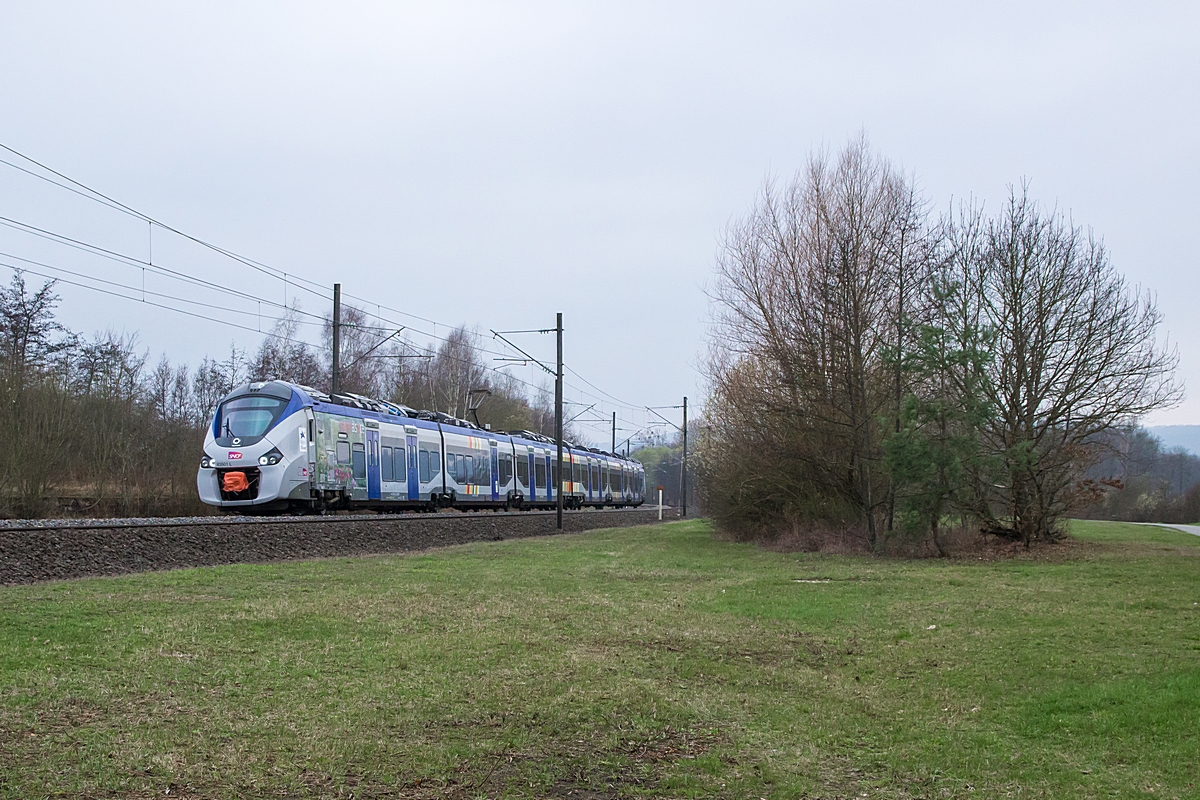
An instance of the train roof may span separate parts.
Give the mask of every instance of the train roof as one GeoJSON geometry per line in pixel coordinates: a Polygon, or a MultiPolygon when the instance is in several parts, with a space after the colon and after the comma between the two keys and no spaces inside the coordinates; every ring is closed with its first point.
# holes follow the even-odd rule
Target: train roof
{"type": "MultiPolygon", "coordinates": [[[[542,434],[526,430],[512,431],[493,431],[485,429],[469,421],[440,412],[414,409],[410,407],[352,393],[326,393],[312,387],[279,380],[259,382],[250,382],[236,387],[222,398],[222,402],[229,398],[253,394],[265,395],[290,400],[294,394],[299,394],[304,405],[338,405],[349,411],[351,416],[400,417],[481,432],[487,435],[508,437],[546,445],[557,446],[557,441],[542,434]]],[[[564,440],[564,447],[633,463],[640,463],[633,459],[564,440]]]]}

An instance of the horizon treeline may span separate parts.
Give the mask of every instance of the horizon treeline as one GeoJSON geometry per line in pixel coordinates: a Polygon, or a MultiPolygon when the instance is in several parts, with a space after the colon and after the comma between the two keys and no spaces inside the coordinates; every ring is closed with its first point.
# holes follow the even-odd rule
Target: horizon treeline
{"type": "Polygon", "coordinates": [[[1127,521],[1191,524],[1200,520],[1200,457],[1181,447],[1168,448],[1148,430],[1136,427],[1116,432],[1109,438],[1103,459],[1089,469],[1088,477],[1096,481],[1107,481],[1110,486],[1098,502],[1080,512],[1078,517],[1127,521]]]}
{"type": "Polygon", "coordinates": [[[767,181],[749,212],[727,228],[718,256],[707,372],[711,392],[697,436],[697,489],[706,510],[724,529],[745,537],[852,532],[877,552],[915,540],[943,554],[946,525],[965,526],[1020,543],[1057,539],[1067,516],[1093,506],[1120,483],[1091,473],[1112,451],[1112,436],[1149,412],[1177,403],[1182,392],[1172,379],[1178,356],[1159,342],[1160,315],[1150,294],[1132,288],[1113,266],[1101,240],[1057,209],[1041,206],[1022,184],[994,212],[970,201],[935,216],[910,175],[904,175],[859,138],[835,156],[818,153],[788,183],[767,181]]]}
{"type": "MultiPolygon", "coordinates": [[[[0,287],[0,516],[39,517],[48,514],[153,516],[212,512],[198,500],[195,481],[206,429],[222,396],[246,381],[282,379],[329,391],[330,324],[326,320],[323,352],[298,339],[298,308],[288,309],[252,355],[232,345],[224,358],[204,357],[196,367],[171,362],[165,354],[154,363],[134,334],[98,333],[89,338],[67,328],[54,317],[58,300],[51,280],[36,290],[28,286],[23,273],[16,270],[8,286],[0,287]]],[[[343,390],[444,413],[490,425],[496,430],[523,429],[553,435],[554,421],[552,393],[544,388],[527,395],[525,385],[508,375],[488,369],[476,335],[462,326],[453,330],[437,348],[425,349],[368,323],[368,315],[353,306],[344,306],[347,324],[343,332],[343,390]]]]}

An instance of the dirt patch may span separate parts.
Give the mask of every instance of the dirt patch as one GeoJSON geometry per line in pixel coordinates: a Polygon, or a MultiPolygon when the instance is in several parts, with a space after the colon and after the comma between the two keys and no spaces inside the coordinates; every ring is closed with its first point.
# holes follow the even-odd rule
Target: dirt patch
{"type": "Polygon", "coordinates": [[[782,640],[767,638],[754,640],[752,644],[685,638],[672,639],[654,638],[608,637],[596,639],[583,648],[585,652],[600,656],[608,656],[612,650],[637,650],[688,654],[731,664],[750,665],[759,667],[798,663],[811,667],[819,666],[836,651],[811,634],[797,630],[782,640]]]}
{"type": "Polygon", "coordinates": [[[503,796],[581,800],[612,800],[653,791],[665,778],[673,765],[700,757],[728,739],[714,730],[682,730],[666,727],[651,734],[602,746],[593,738],[554,742],[551,746],[537,750],[505,751],[460,764],[446,776],[424,776],[393,781],[359,773],[352,767],[343,772],[332,773],[303,768],[286,784],[206,787],[184,782],[165,782],[161,785],[99,795],[106,798],[181,797],[189,800],[234,794],[240,797],[337,798],[395,798],[399,800],[463,800],[484,796],[503,796]]]}
{"type": "Polygon", "coordinates": [[[549,798],[571,798],[575,800],[611,800],[652,790],[662,782],[674,764],[700,757],[728,739],[714,729],[681,730],[668,726],[647,735],[619,739],[616,743],[600,746],[594,738],[557,742],[553,747],[535,751],[502,752],[479,781],[463,783],[463,797],[495,794],[504,790],[514,795],[549,798]],[[530,786],[527,775],[543,773],[552,764],[557,774],[548,785],[530,786]]]}

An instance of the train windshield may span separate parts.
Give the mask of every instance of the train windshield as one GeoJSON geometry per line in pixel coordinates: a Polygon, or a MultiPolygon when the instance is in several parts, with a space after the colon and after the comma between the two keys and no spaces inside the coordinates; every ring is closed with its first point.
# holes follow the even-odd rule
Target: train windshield
{"type": "Polygon", "coordinates": [[[239,438],[248,439],[262,437],[280,416],[288,404],[288,400],[269,396],[244,396],[231,399],[221,404],[218,413],[218,438],[239,438]]]}

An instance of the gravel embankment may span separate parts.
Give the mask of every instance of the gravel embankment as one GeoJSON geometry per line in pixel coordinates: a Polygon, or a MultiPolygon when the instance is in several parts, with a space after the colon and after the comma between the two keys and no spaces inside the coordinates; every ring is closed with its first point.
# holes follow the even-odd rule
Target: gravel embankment
{"type": "MultiPolygon", "coordinates": [[[[26,584],[40,581],[212,565],[271,562],[297,559],[395,553],[472,542],[557,534],[554,512],[496,513],[483,512],[391,515],[358,515],[351,517],[292,517],[264,519],[229,517],[121,520],[10,521],[0,525],[0,585],[26,584]]],[[[657,508],[565,512],[563,533],[580,532],[594,529],[649,524],[657,521],[657,508]]],[[[678,518],[678,509],[665,509],[664,520],[678,518]]]]}

